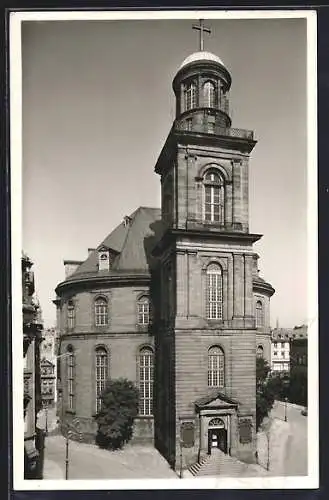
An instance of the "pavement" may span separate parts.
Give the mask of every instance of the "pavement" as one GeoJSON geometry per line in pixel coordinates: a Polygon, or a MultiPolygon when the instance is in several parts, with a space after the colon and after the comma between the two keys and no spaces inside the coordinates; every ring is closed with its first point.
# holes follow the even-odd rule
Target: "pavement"
{"type": "MultiPolygon", "coordinates": [[[[302,407],[288,403],[285,409],[286,404],[276,401],[272,410],[267,424],[268,430],[259,432],[257,436],[258,460],[258,465],[249,465],[243,472],[244,477],[275,476],[307,476],[307,417],[301,414],[302,407]],[[269,441],[269,469],[267,472],[268,446],[269,441]],[[285,410],[288,421],[285,421],[285,410]]],[[[177,478],[176,474],[169,466],[167,462],[153,446],[132,445],[128,444],[121,450],[113,451],[103,450],[92,444],[81,443],[69,440],[69,458],[68,479],[110,479],[177,478]]],[[[66,441],[64,437],[60,435],[47,435],[45,446],[44,479],[65,479],[65,459],[66,441]]],[[[183,477],[192,477],[186,470],[183,477]]]]}
{"type": "MultiPolygon", "coordinates": [[[[81,443],[69,440],[69,456],[68,479],[136,479],[151,478],[155,479],[166,478],[177,478],[176,473],[172,470],[167,462],[153,446],[132,445],[128,444],[121,450],[113,451],[103,450],[92,444],[81,443]]],[[[61,479],[65,478],[65,453],[66,445],[65,438],[60,435],[46,437],[45,450],[44,479],[61,479]]]]}
{"type": "Polygon", "coordinates": [[[285,403],[276,401],[268,419],[267,424],[268,430],[259,432],[257,437],[258,441],[258,463],[265,468],[267,467],[268,451],[268,441],[269,443],[269,475],[277,477],[280,476],[306,476],[308,472],[307,465],[307,417],[300,414],[303,407],[288,403],[285,410],[285,403]]]}

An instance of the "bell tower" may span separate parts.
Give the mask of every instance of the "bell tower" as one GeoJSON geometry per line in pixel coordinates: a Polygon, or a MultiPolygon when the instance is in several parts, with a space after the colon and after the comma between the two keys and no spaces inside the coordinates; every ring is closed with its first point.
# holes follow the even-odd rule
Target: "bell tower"
{"type": "Polygon", "coordinates": [[[200,33],[200,50],[188,56],[182,63],[173,79],[173,88],[176,100],[176,117],[155,167],[155,171],[161,178],[162,218],[165,230],[154,251],[159,263],[161,307],[158,312],[155,333],[156,353],[155,444],[176,469],[181,456],[185,468],[199,457],[210,452],[215,442],[222,451],[250,463],[255,460],[256,442],[256,333],[253,291],[254,244],[262,235],[249,233],[249,156],[256,143],[252,131],[232,127],[229,108],[230,73],[219,56],[203,50],[203,35],[211,31],[201,23],[195,27],[200,33]]]}

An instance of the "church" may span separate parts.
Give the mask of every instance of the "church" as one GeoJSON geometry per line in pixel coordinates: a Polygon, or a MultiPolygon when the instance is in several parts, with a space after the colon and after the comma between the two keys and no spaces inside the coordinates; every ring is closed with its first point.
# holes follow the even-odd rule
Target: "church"
{"type": "Polygon", "coordinates": [[[229,100],[231,76],[221,58],[203,49],[203,36],[206,29],[200,20],[200,50],[186,57],[176,72],[172,84],[176,102],[176,116],[154,169],[161,187],[161,208],[140,207],[121,221],[115,229],[93,248],[88,249],[85,261],[65,260],[65,280],[56,287],[57,325],[60,337],[59,371],[60,387],[60,418],[63,431],[78,422],[83,440],[94,442],[96,432],[95,415],[101,404],[100,395],[107,379],[128,378],[140,389],[139,414],[134,423],[133,443],[152,442],[174,469],[188,467],[217,448],[246,462],[254,462],[256,449],[256,356],[270,360],[270,298],[274,292],[273,287],[258,275],[258,256],[252,246],[262,235],[249,233],[249,159],[256,142],[252,131],[232,127],[229,100]]]}

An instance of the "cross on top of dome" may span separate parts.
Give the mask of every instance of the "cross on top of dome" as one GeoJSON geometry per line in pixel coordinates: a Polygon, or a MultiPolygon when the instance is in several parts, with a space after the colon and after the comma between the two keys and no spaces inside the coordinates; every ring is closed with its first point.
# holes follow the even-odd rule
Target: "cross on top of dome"
{"type": "Polygon", "coordinates": [[[204,50],[204,33],[212,34],[211,33],[211,29],[203,25],[203,19],[200,19],[199,24],[200,25],[193,25],[192,28],[199,31],[199,50],[202,51],[204,50]]]}

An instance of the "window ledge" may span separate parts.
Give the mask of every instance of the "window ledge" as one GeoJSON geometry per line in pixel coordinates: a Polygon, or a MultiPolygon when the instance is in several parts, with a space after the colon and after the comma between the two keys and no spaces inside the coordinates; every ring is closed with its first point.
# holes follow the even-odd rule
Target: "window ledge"
{"type": "Polygon", "coordinates": [[[66,414],[70,414],[75,415],[76,414],[76,410],[66,409],[65,412],[66,414]]]}

